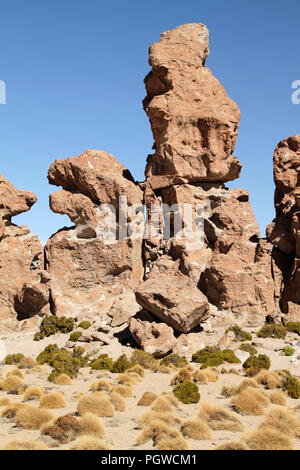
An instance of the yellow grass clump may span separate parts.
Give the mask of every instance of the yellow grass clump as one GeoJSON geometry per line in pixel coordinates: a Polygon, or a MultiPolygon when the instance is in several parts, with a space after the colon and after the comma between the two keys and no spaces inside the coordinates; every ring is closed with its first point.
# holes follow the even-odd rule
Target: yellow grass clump
{"type": "Polygon", "coordinates": [[[163,393],[163,395],[162,395],[170,404],[176,408],[179,408],[180,406],[178,399],[177,399],[173,393],[163,393]]]}
{"type": "Polygon", "coordinates": [[[87,413],[92,413],[98,416],[103,417],[113,417],[115,413],[114,407],[107,397],[103,396],[100,396],[95,393],[91,395],[85,395],[81,397],[78,403],[77,408],[77,412],[81,417],[87,413]]]}
{"type": "Polygon", "coordinates": [[[21,360],[18,365],[19,369],[31,369],[37,366],[37,362],[31,357],[22,357],[21,360]]]}
{"type": "Polygon", "coordinates": [[[270,393],[269,398],[271,402],[271,403],[284,406],[285,404],[286,406],[286,396],[284,392],[280,390],[275,390],[270,393]]]}
{"type": "Polygon", "coordinates": [[[6,406],[5,407],[1,412],[1,417],[6,417],[4,418],[10,419],[14,418],[18,410],[23,407],[28,406],[23,403],[12,403],[6,406]]]}
{"type": "Polygon", "coordinates": [[[293,450],[293,445],[292,441],[290,437],[275,429],[271,427],[264,426],[263,428],[259,428],[252,432],[244,434],[243,439],[251,450],[293,450]]]}
{"type": "Polygon", "coordinates": [[[238,392],[238,388],[236,386],[232,385],[233,386],[228,386],[224,385],[222,388],[221,393],[222,396],[226,397],[230,397],[236,395],[238,392]]]}
{"type": "Polygon", "coordinates": [[[279,388],[283,385],[283,378],[279,376],[276,372],[273,372],[263,369],[254,377],[255,382],[261,385],[264,385],[266,389],[270,389],[279,388]]]}
{"type": "Polygon", "coordinates": [[[171,406],[166,399],[162,396],[160,397],[158,397],[153,403],[151,407],[151,409],[160,413],[165,413],[172,412],[172,408],[171,406]]]}
{"type": "Polygon", "coordinates": [[[63,408],[67,406],[67,404],[66,400],[64,396],[61,392],[52,392],[54,393],[50,393],[42,395],[40,399],[39,404],[40,408],[47,408],[52,409],[59,408],[63,408]]]}
{"type": "Polygon", "coordinates": [[[7,406],[11,404],[11,400],[7,397],[4,397],[0,399],[0,406],[7,406]]]}
{"type": "Polygon", "coordinates": [[[46,424],[41,427],[41,434],[49,436],[53,439],[58,441],[62,444],[69,442],[69,437],[67,433],[62,429],[58,426],[54,424],[46,424]]]}
{"type": "Polygon", "coordinates": [[[158,419],[150,421],[143,429],[137,438],[137,445],[141,445],[147,442],[152,439],[155,446],[159,440],[167,438],[176,438],[181,437],[181,433],[175,428],[169,425],[158,419]]]}
{"type": "Polygon", "coordinates": [[[159,441],[156,447],[157,450],[189,450],[190,448],[189,443],[182,437],[180,436],[176,438],[167,438],[159,440],[159,441]]]}
{"type": "Polygon", "coordinates": [[[184,436],[192,439],[201,440],[210,439],[212,436],[211,430],[207,423],[199,418],[194,418],[196,419],[191,419],[183,422],[180,429],[183,435],[184,436]]]}
{"type": "Polygon", "coordinates": [[[138,418],[138,426],[141,430],[142,429],[148,425],[151,421],[154,421],[159,420],[168,425],[172,426],[181,421],[180,420],[180,419],[176,417],[171,413],[160,413],[156,411],[152,410],[149,411],[145,412],[138,418]]]}
{"type": "Polygon", "coordinates": [[[42,442],[38,440],[34,441],[19,439],[9,440],[5,445],[4,450],[17,450],[15,451],[22,450],[48,450],[48,447],[42,442]]]}
{"type": "Polygon", "coordinates": [[[114,391],[109,394],[109,400],[112,404],[114,406],[115,410],[122,412],[126,411],[126,403],[122,395],[115,391],[114,391]]]}
{"type": "Polygon", "coordinates": [[[14,375],[20,377],[22,379],[24,378],[24,374],[23,373],[20,369],[16,368],[15,368],[11,370],[7,373],[7,377],[12,376],[10,375],[14,375]]]}
{"type": "Polygon", "coordinates": [[[173,371],[172,370],[171,368],[164,365],[160,365],[157,370],[157,372],[163,373],[165,374],[169,374],[173,371]]]}
{"type": "Polygon", "coordinates": [[[0,383],[1,390],[12,393],[21,393],[24,389],[24,384],[23,380],[19,377],[14,375],[11,375],[7,377],[0,383]]]}
{"type": "Polygon", "coordinates": [[[130,386],[135,384],[136,382],[137,384],[136,378],[135,380],[133,376],[130,376],[126,374],[119,374],[117,379],[117,383],[120,384],[125,384],[125,385],[129,384],[130,386]]]}
{"type": "Polygon", "coordinates": [[[119,385],[115,387],[114,386],[113,391],[119,392],[117,393],[121,394],[124,397],[132,397],[133,395],[133,391],[131,386],[127,385],[119,385]]]}
{"type": "Polygon", "coordinates": [[[106,433],[105,428],[98,416],[92,413],[85,413],[80,420],[80,434],[87,435],[94,435],[92,436],[99,438],[97,439],[102,439],[105,437],[106,433]]]}
{"type": "Polygon", "coordinates": [[[204,402],[199,410],[198,417],[203,420],[206,421],[210,428],[214,430],[242,431],[242,424],[240,418],[230,411],[224,408],[219,405],[209,404],[211,403],[204,402]]]}
{"type": "Polygon", "coordinates": [[[137,405],[140,406],[149,406],[156,400],[157,396],[158,395],[153,392],[149,391],[146,391],[142,396],[138,402],[137,405]]]}
{"type": "Polygon", "coordinates": [[[185,367],[181,369],[172,377],[171,381],[171,385],[177,385],[186,381],[192,381],[193,379],[193,374],[188,370],[185,367]]]}
{"type": "Polygon", "coordinates": [[[101,441],[98,437],[90,435],[82,435],[71,445],[70,449],[73,450],[110,450],[110,447],[105,443],[101,441]]]}
{"type": "Polygon", "coordinates": [[[238,385],[237,390],[238,393],[245,389],[249,387],[258,388],[259,388],[259,385],[253,380],[255,379],[250,378],[246,378],[238,385]]]}
{"type": "Polygon", "coordinates": [[[52,412],[48,410],[38,408],[32,405],[24,405],[17,410],[15,416],[15,423],[20,426],[26,429],[33,429],[37,430],[40,429],[42,425],[54,419],[54,416],[52,412]]]}
{"type": "Polygon", "coordinates": [[[144,378],[146,375],[145,369],[141,366],[137,364],[126,371],[128,372],[126,373],[131,373],[133,372],[137,374],[142,378],[144,378]]]}
{"type": "Polygon", "coordinates": [[[267,397],[266,398],[264,394],[252,387],[247,387],[241,391],[235,396],[233,398],[231,402],[235,411],[241,414],[256,415],[264,415],[264,406],[268,405],[269,401],[267,397]]]}
{"type": "Polygon", "coordinates": [[[93,382],[90,387],[90,391],[100,391],[104,390],[109,391],[111,388],[111,386],[109,382],[105,379],[100,379],[100,380],[93,382]]]}
{"type": "Polygon", "coordinates": [[[35,386],[29,386],[25,391],[23,396],[23,400],[26,401],[34,399],[39,399],[43,396],[44,392],[44,391],[43,387],[35,386]]]}
{"type": "Polygon", "coordinates": [[[61,374],[54,379],[54,383],[58,385],[72,385],[72,380],[68,375],[63,373],[64,374],[61,374]]]}
{"type": "Polygon", "coordinates": [[[215,450],[250,450],[250,449],[244,442],[240,441],[229,441],[216,447],[215,450]]]}
{"type": "Polygon", "coordinates": [[[206,374],[205,372],[205,368],[204,370],[200,370],[198,369],[194,372],[193,377],[193,381],[200,384],[206,384],[208,383],[208,379],[206,374]]]}
{"type": "Polygon", "coordinates": [[[266,427],[274,429],[288,436],[293,437],[300,438],[300,419],[295,415],[293,411],[288,409],[276,406],[271,408],[263,423],[260,424],[259,428],[262,429],[266,427]]]}

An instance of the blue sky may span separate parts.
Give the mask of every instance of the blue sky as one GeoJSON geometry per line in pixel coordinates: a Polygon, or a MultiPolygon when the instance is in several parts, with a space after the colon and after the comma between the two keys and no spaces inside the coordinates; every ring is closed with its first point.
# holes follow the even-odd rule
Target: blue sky
{"type": "Polygon", "coordinates": [[[292,82],[300,79],[300,4],[298,0],[273,1],[201,0],[102,1],[98,0],[0,0],[0,79],[5,81],[7,88],[7,103],[0,106],[0,172],[19,188],[33,190],[38,197],[38,203],[28,212],[13,219],[17,224],[26,224],[44,241],[63,225],[72,225],[67,217],[53,214],[48,207],[48,195],[58,188],[48,185],[47,170],[53,160],[78,154],[87,149],[93,148],[110,152],[129,168],[136,179],[143,180],[145,161],[153,142],[149,124],[141,103],[145,93],[143,79],[148,72],[148,47],[160,38],[160,33],[184,23],[204,22],[210,30],[210,55],[207,65],[240,107],[242,116],[235,154],[243,164],[242,177],[228,185],[235,188],[242,187],[248,190],[256,217],[263,235],[266,226],[274,217],[273,196],[272,153],[279,140],[300,132],[300,105],[291,104],[292,82]]]}

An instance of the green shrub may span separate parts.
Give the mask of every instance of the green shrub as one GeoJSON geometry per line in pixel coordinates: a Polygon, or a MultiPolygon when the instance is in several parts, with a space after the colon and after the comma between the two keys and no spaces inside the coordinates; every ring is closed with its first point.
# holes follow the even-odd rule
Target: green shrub
{"type": "Polygon", "coordinates": [[[285,326],[289,332],[298,333],[296,334],[300,335],[300,322],[287,322],[285,326]]]}
{"type": "Polygon", "coordinates": [[[269,337],[275,338],[284,339],[288,331],[283,325],[274,323],[270,323],[270,324],[266,323],[257,333],[257,336],[260,337],[264,338],[269,337]]]}
{"type": "Polygon", "coordinates": [[[70,334],[69,341],[76,342],[77,342],[80,337],[82,336],[82,332],[73,332],[70,334]]]}
{"type": "Polygon", "coordinates": [[[151,354],[144,351],[143,350],[135,349],[132,354],[130,359],[133,365],[137,364],[147,369],[155,369],[157,362],[157,361],[151,354]]]}
{"type": "Polygon", "coordinates": [[[226,333],[230,331],[234,332],[235,336],[235,337],[237,340],[242,342],[247,341],[251,341],[252,339],[252,335],[249,333],[241,329],[239,326],[235,325],[226,330],[226,333]]]}
{"type": "Polygon", "coordinates": [[[40,364],[48,363],[53,369],[47,380],[54,381],[57,376],[64,373],[65,374],[72,378],[77,376],[79,369],[87,364],[87,359],[82,356],[84,349],[76,346],[71,352],[64,348],[60,348],[55,344],[50,344],[37,356],[36,361],[40,364]]]}
{"type": "Polygon", "coordinates": [[[192,382],[188,381],[185,381],[174,388],[173,392],[177,399],[181,402],[185,404],[198,403],[200,399],[200,396],[198,388],[196,384],[192,382]]]}
{"type": "Polygon", "coordinates": [[[289,346],[285,346],[284,348],[284,352],[286,356],[292,356],[294,354],[295,350],[293,347],[289,346]]]}
{"type": "Polygon", "coordinates": [[[127,358],[125,354],[122,354],[113,364],[111,370],[114,373],[120,373],[124,372],[128,369],[134,365],[127,359],[127,358]]]}
{"type": "Polygon", "coordinates": [[[101,354],[100,356],[93,360],[89,363],[90,367],[94,370],[111,370],[113,365],[113,360],[107,355],[109,354],[101,354]]]}
{"type": "Polygon", "coordinates": [[[271,365],[271,362],[268,356],[263,354],[261,354],[257,356],[251,356],[244,362],[243,367],[245,371],[248,376],[254,376],[262,369],[270,370],[269,369],[271,365]]]}
{"type": "Polygon", "coordinates": [[[300,398],[300,381],[295,377],[289,377],[285,380],[284,385],[284,387],[287,391],[290,397],[296,399],[300,398]]]}
{"type": "Polygon", "coordinates": [[[4,360],[5,364],[10,365],[16,364],[20,363],[20,362],[24,357],[24,355],[20,353],[16,353],[18,354],[10,354],[6,356],[4,360]]]}
{"type": "Polygon", "coordinates": [[[235,355],[233,351],[229,349],[221,350],[219,348],[206,346],[208,347],[203,348],[192,355],[192,361],[198,363],[202,363],[201,369],[214,366],[216,367],[223,364],[224,362],[233,363],[239,363],[241,362],[235,355]]]}
{"type": "Polygon", "coordinates": [[[188,363],[188,361],[184,358],[176,354],[172,354],[165,356],[160,362],[160,366],[164,365],[166,367],[171,364],[175,366],[176,368],[180,368],[185,367],[188,363]]]}
{"type": "Polygon", "coordinates": [[[40,331],[35,334],[34,339],[36,342],[44,338],[60,332],[61,333],[67,333],[71,332],[74,328],[75,322],[73,318],[50,316],[44,318],[41,323],[40,327],[40,331]]]}
{"type": "Polygon", "coordinates": [[[249,343],[245,343],[241,344],[239,349],[247,352],[251,355],[253,355],[257,354],[257,350],[254,346],[249,343]]]}
{"type": "Polygon", "coordinates": [[[79,327],[85,330],[91,327],[91,323],[90,322],[86,320],[87,321],[81,321],[78,326],[79,327]]]}

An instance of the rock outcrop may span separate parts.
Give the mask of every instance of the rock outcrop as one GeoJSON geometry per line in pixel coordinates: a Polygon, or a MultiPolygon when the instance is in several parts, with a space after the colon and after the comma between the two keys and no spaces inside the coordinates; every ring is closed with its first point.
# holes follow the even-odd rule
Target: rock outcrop
{"type": "Polygon", "coordinates": [[[43,249],[37,236],[31,233],[28,227],[15,225],[11,221],[12,217],[29,210],[38,198],[30,191],[22,191],[14,187],[4,176],[0,175],[0,327],[4,330],[18,327],[18,321],[29,318],[36,314],[41,315],[49,313],[49,279],[47,274],[43,269],[43,249]]]}
{"type": "Polygon", "coordinates": [[[284,321],[300,321],[300,135],[298,134],[283,140],[278,144],[274,152],[273,162],[274,166],[275,198],[275,204],[276,216],[272,223],[267,227],[267,237],[274,247],[272,252],[273,266],[276,284],[276,291],[282,312],[284,321]]]}
{"type": "Polygon", "coordinates": [[[55,212],[68,215],[75,226],[60,230],[50,238],[45,247],[47,267],[51,276],[51,295],[53,312],[58,315],[96,317],[104,317],[113,309],[117,309],[122,316],[122,305],[124,299],[124,308],[129,309],[133,316],[139,309],[132,290],[142,279],[144,271],[142,260],[142,237],[130,238],[130,231],[135,224],[143,228],[141,209],[143,197],[141,189],[135,183],[128,170],[111,155],[105,152],[90,150],[80,155],[62,160],[55,160],[49,169],[48,178],[50,183],[58,185],[63,188],[50,196],[50,207],[55,212]],[[119,198],[127,198],[127,203],[119,206],[119,198]]]}

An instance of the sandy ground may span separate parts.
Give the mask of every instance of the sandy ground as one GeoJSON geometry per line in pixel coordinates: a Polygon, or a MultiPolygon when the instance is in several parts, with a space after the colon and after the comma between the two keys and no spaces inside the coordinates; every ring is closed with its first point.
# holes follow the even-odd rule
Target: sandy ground
{"type": "MultiPolygon", "coordinates": [[[[150,391],[160,394],[167,392],[172,392],[171,379],[174,374],[164,374],[147,370],[145,378],[134,386],[134,397],[126,399],[126,412],[116,412],[114,418],[101,418],[106,430],[107,438],[105,439],[112,449],[126,450],[135,449],[153,449],[152,440],[141,446],[136,446],[136,439],[140,431],[137,427],[137,419],[145,411],[149,410],[149,407],[136,406],[138,401],[145,391],[150,391]]],[[[76,411],[78,400],[74,395],[79,392],[88,393],[91,383],[95,380],[100,371],[93,371],[89,368],[81,369],[77,378],[73,380],[72,385],[66,386],[57,385],[49,382],[47,377],[51,369],[48,365],[43,365],[40,372],[29,369],[24,371],[24,381],[27,386],[34,385],[43,386],[46,392],[60,391],[64,393],[67,403],[65,408],[52,410],[58,417],[70,413],[76,415],[76,411]]],[[[182,421],[196,416],[200,405],[205,401],[219,405],[232,410],[229,398],[224,398],[221,394],[222,386],[238,385],[244,378],[241,365],[225,364],[226,369],[233,367],[240,371],[240,375],[232,374],[219,374],[218,381],[198,386],[201,398],[199,403],[188,405],[181,404],[179,409],[174,408],[174,412],[182,421]]],[[[60,346],[64,346],[69,335],[55,335],[38,342],[32,341],[33,332],[19,333],[4,335],[0,338],[5,342],[7,354],[21,352],[27,356],[36,357],[38,353],[44,349],[47,344],[56,343],[60,346]]],[[[239,440],[244,432],[253,430],[264,420],[265,416],[259,416],[239,415],[243,424],[243,432],[217,431],[213,431],[211,440],[198,440],[188,439],[191,449],[212,449],[224,442],[234,440],[239,440]]],[[[299,361],[295,363],[291,362],[291,357],[284,356],[281,350],[286,343],[282,340],[269,338],[265,339],[258,338],[254,336],[253,340],[263,346],[257,348],[259,353],[267,354],[271,360],[271,370],[282,369],[288,369],[294,375],[300,377],[300,368],[299,361]]],[[[9,440],[16,438],[23,438],[33,440],[41,437],[40,432],[22,429],[6,418],[0,418],[0,448],[2,449],[9,440]]],[[[124,352],[129,356],[132,351],[130,347],[121,345],[116,339],[111,345],[101,347],[101,352],[106,352],[115,359],[124,352]]],[[[204,333],[200,341],[205,344],[216,344],[217,337],[204,333]]],[[[24,399],[22,395],[12,395],[0,390],[0,398],[7,396],[14,402],[20,402],[24,399]]],[[[0,381],[15,366],[0,365],[0,381]]],[[[287,408],[293,408],[300,403],[300,400],[287,398],[287,408]]],[[[117,374],[107,373],[107,377],[112,384],[117,384],[117,374]]],[[[294,449],[300,450],[300,439],[294,439],[294,449]]],[[[55,449],[70,449],[70,443],[53,448],[55,449]]],[[[38,400],[33,400],[28,403],[38,406],[38,400]]],[[[288,341],[300,339],[295,335],[288,341]]],[[[272,405],[265,408],[266,415],[272,405]]],[[[267,395],[272,391],[266,390],[267,395]]],[[[300,411],[296,414],[300,418],[300,411]]],[[[200,366],[193,363],[196,368],[200,366]]],[[[219,371],[224,366],[219,366],[219,371]]]]}

